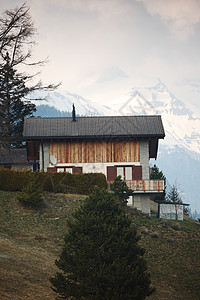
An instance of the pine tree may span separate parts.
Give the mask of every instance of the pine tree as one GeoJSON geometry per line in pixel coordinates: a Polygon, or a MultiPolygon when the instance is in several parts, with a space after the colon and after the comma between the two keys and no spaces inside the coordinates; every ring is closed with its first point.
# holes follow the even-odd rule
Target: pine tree
{"type": "Polygon", "coordinates": [[[178,203],[183,203],[177,188],[176,185],[173,185],[170,190],[168,194],[167,195],[167,199],[169,202],[178,203]]]}
{"type": "Polygon", "coordinates": [[[150,179],[163,179],[164,181],[164,191],[162,195],[160,196],[155,197],[155,200],[165,200],[166,192],[166,178],[162,171],[160,171],[158,167],[154,164],[152,168],[151,167],[150,179]]]}
{"type": "Polygon", "coordinates": [[[20,147],[22,144],[22,137],[23,123],[24,117],[29,116],[36,110],[35,105],[28,101],[22,101],[28,92],[28,90],[25,86],[24,82],[17,72],[10,64],[10,58],[8,52],[5,58],[3,67],[0,70],[0,147],[6,149],[14,147],[20,147]]]}
{"type": "Polygon", "coordinates": [[[116,299],[120,300],[136,299],[140,300],[152,294],[154,290],[150,286],[150,277],[143,257],[144,251],[138,244],[139,237],[137,236],[135,228],[131,225],[131,221],[120,207],[118,202],[113,194],[105,190],[99,188],[95,188],[92,193],[85,201],[83,205],[75,212],[71,221],[68,221],[68,231],[64,240],[64,247],[58,260],[56,260],[56,264],[61,271],[50,279],[53,290],[63,299],[100,299],[109,300],[116,299]]]}
{"type": "Polygon", "coordinates": [[[120,175],[116,177],[112,185],[111,183],[110,186],[111,191],[113,191],[116,197],[119,199],[120,203],[126,205],[127,203],[128,198],[133,195],[133,190],[128,188],[128,187],[125,181],[123,181],[120,175]]]}

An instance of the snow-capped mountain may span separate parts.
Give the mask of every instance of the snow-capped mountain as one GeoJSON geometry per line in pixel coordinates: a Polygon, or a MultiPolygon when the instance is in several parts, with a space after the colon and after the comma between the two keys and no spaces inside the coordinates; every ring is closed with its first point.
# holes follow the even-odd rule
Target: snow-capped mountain
{"type": "Polygon", "coordinates": [[[166,134],[166,137],[163,144],[168,146],[173,149],[176,146],[183,147],[188,150],[192,152],[195,157],[200,159],[200,115],[196,114],[188,108],[186,107],[184,103],[177,99],[167,88],[163,83],[159,81],[157,85],[153,87],[141,88],[133,88],[130,95],[129,99],[125,103],[121,104],[114,105],[114,109],[120,112],[125,115],[138,114],[161,114],[166,134]]]}
{"type": "MultiPolygon", "coordinates": [[[[59,111],[64,112],[71,112],[73,103],[75,104],[77,114],[84,116],[103,115],[111,115],[112,111],[110,107],[104,105],[100,105],[97,103],[93,103],[93,102],[78,95],[69,93],[70,92],[59,90],[61,91],[55,91],[50,94],[47,98],[47,100],[39,100],[33,101],[32,99],[32,102],[38,106],[46,106],[46,110],[49,107],[54,108],[59,111]]],[[[36,98],[38,98],[37,96],[36,94],[36,98]]]]}
{"type": "Polygon", "coordinates": [[[124,103],[116,104],[114,105],[114,109],[124,115],[141,114],[161,114],[166,135],[164,140],[160,142],[158,157],[156,163],[166,176],[170,184],[177,184],[181,194],[182,200],[186,203],[190,203],[192,210],[196,209],[200,211],[200,115],[199,115],[191,110],[181,101],[176,98],[160,80],[154,87],[140,88],[136,87],[131,90],[130,97],[124,103]]]}
{"type": "MultiPolygon", "coordinates": [[[[47,111],[54,108],[61,112],[71,112],[73,102],[75,105],[77,114],[86,116],[99,115],[129,115],[150,114],[152,115],[161,114],[166,135],[164,140],[160,142],[158,157],[157,161],[151,163],[156,163],[166,176],[171,185],[177,182],[181,187],[181,195],[185,203],[190,203],[192,210],[196,210],[200,211],[200,126],[200,116],[191,110],[181,101],[176,98],[160,80],[155,86],[143,88],[139,87],[135,87],[131,90],[129,98],[123,100],[123,102],[110,104],[110,107],[101,105],[93,102],[75,94],[72,94],[66,91],[59,91],[53,92],[47,101],[36,101],[35,103],[39,109],[42,105],[46,112],[47,111]]],[[[50,112],[47,116],[52,116],[50,112]]]]}

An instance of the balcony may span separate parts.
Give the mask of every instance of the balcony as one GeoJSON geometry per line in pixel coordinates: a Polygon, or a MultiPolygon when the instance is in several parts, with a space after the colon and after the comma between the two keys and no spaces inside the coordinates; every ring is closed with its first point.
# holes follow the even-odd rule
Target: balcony
{"type": "MultiPolygon", "coordinates": [[[[152,194],[157,193],[162,193],[164,190],[164,180],[162,179],[147,179],[143,180],[127,180],[125,181],[128,187],[132,189],[134,192],[135,193],[148,193],[152,194]]],[[[108,181],[110,188],[110,183],[114,182],[108,181]]]]}

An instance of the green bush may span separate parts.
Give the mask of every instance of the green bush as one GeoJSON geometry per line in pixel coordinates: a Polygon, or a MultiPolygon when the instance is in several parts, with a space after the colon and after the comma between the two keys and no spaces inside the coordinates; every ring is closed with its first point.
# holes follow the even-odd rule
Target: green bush
{"type": "Polygon", "coordinates": [[[43,201],[43,196],[41,192],[41,185],[39,182],[39,176],[35,173],[30,175],[28,182],[26,186],[24,186],[21,192],[18,196],[17,198],[21,204],[22,203],[25,206],[38,207],[43,201]]]}
{"type": "Polygon", "coordinates": [[[102,188],[106,188],[107,186],[105,175],[100,173],[88,173],[80,174],[60,173],[45,173],[44,175],[43,186],[43,190],[51,192],[77,193],[80,194],[89,194],[91,190],[95,185],[102,188]]]}
{"type": "Polygon", "coordinates": [[[27,183],[27,174],[31,172],[20,172],[7,169],[3,168],[1,168],[0,171],[0,188],[1,190],[10,191],[21,191],[24,185],[25,186],[27,183]]]}
{"type": "Polygon", "coordinates": [[[11,191],[21,191],[28,183],[31,177],[33,177],[37,174],[38,181],[43,191],[51,192],[70,193],[85,194],[89,194],[95,185],[101,188],[107,188],[107,184],[105,175],[101,173],[91,173],[75,174],[65,173],[31,172],[33,171],[22,172],[10,170],[1,167],[0,172],[0,190],[11,191]]]}

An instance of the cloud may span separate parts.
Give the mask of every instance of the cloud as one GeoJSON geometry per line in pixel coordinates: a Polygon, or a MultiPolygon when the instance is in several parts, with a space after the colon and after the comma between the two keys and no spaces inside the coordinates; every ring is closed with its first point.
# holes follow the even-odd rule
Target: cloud
{"type": "Polygon", "coordinates": [[[129,77],[128,75],[119,68],[115,66],[112,66],[103,71],[97,81],[98,82],[112,81],[112,80],[121,78],[125,78],[129,77]]]}
{"type": "Polygon", "coordinates": [[[135,0],[138,2],[142,3],[147,11],[152,15],[157,15],[161,18],[164,23],[168,25],[173,35],[182,40],[186,40],[190,36],[194,34],[195,27],[200,21],[200,0],[170,0],[166,1],[160,0],[135,0]]]}
{"type": "MultiPolygon", "coordinates": [[[[103,22],[107,22],[111,19],[115,18],[117,21],[116,17],[122,15],[126,14],[129,10],[131,6],[131,4],[130,3],[123,0],[69,0],[42,0],[41,5],[56,6],[56,10],[59,6],[65,10],[70,10],[79,12],[84,13],[95,13],[99,19],[103,22]]],[[[35,0],[27,0],[31,3],[35,3],[35,0]]]]}

